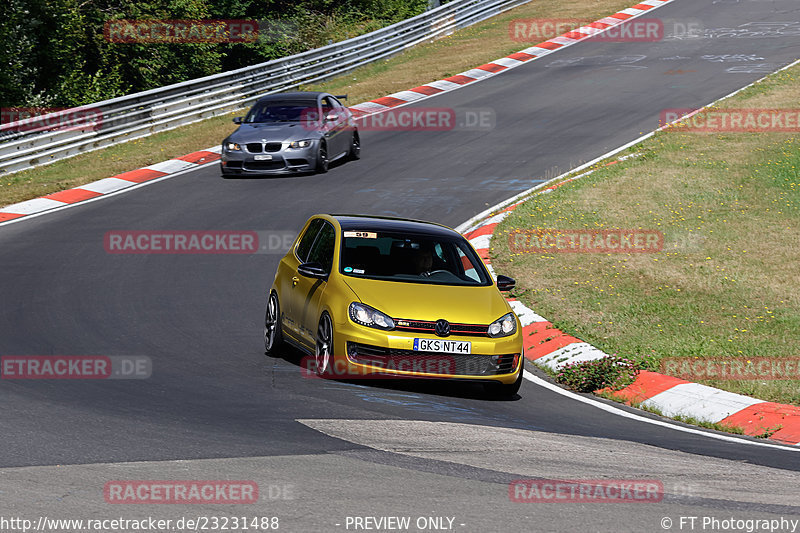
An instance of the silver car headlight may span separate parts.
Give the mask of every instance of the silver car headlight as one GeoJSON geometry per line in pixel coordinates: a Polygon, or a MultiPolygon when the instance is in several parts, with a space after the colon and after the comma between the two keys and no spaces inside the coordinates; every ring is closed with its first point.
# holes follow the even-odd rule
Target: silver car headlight
{"type": "Polygon", "coordinates": [[[229,142],[225,145],[227,150],[232,151],[241,151],[241,147],[238,143],[229,142]]]}
{"type": "Polygon", "coordinates": [[[313,140],[307,139],[305,140],[292,141],[289,145],[289,147],[294,149],[305,148],[311,145],[312,141],[313,140]]]}
{"type": "Polygon", "coordinates": [[[381,312],[367,305],[357,302],[352,302],[349,307],[349,314],[351,319],[358,324],[379,329],[390,330],[395,327],[393,319],[381,312]]]}
{"type": "Polygon", "coordinates": [[[495,338],[508,336],[514,334],[517,328],[515,317],[513,313],[509,313],[490,324],[486,333],[491,337],[495,338]]]}

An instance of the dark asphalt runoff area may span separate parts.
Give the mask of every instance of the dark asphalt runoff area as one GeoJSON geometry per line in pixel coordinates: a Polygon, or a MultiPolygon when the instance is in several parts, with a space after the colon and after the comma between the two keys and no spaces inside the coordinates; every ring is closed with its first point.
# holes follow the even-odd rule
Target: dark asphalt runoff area
{"type": "Polygon", "coordinates": [[[800,58],[800,1],[679,0],[648,15],[663,19],[668,32],[663,42],[581,43],[490,78],[411,106],[492,111],[493,128],[427,132],[362,132],[362,160],[333,166],[328,174],[264,179],[222,179],[216,163],[110,198],[0,227],[0,355],[86,355],[149,356],[153,365],[149,380],[0,380],[0,506],[19,512],[45,514],[46,509],[112,511],[97,495],[107,479],[262,479],[295,484],[295,497],[266,506],[285,515],[285,531],[345,531],[345,516],[388,513],[456,515],[459,531],[661,531],[660,517],[686,515],[785,516],[800,514],[797,496],[800,455],[792,451],[714,439],[617,416],[526,381],[514,401],[486,401],[477,386],[449,383],[339,383],[305,378],[291,349],[278,359],[264,356],[262,332],[266,297],[280,254],[149,255],[109,254],[104,250],[104,234],[116,230],[225,230],[296,233],[309,216],[318,212],[359,213],[417,218],[456,226],[492,205],[657,129],[662,109],[701,107],[800,58]],[[657,477],[669,488],[686,483],[693,490],[656,505],[540,505],[509,502],[507,484],[518,477],[558,477],[657,477]],[[470,437],[469,425],[500,450],[460,447],[470,437]],[[451,436],[430,449],[420,430],[440,421],[440,435],[451,436]],[[704,29],[695,38],[670,32],[690,23],[704,29]]]}

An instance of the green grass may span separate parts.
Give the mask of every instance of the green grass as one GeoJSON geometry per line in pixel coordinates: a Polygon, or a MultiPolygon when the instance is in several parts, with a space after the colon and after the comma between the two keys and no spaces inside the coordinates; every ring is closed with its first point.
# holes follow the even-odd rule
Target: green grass
{"type": "MultiPolygon", "coordinates": [[[[499,271],[515,277],[522,300],[561,329],[606,351],[641,360],[651,369],[658,370],[660,357],[712,358],[793,357],[800,355],[800,240],[800,137],[793,133],[735,133],[711,134],[665,131],[626,152],[639,156],[610,166],[598,165],[597,171],[544,195],[535,195],[517,209],[499,226],[492,243],[492,262],[499,271]],[[512,230],[637,228],[663,231],[665,250],[654,254],[512,254],[507,243],[512,230]]],[[[798,108],[797,79],[800,68],[795,66],[717,105],[721,108],[798,108]]],[[[800,379],[757,381],[706,381],[712,386],[773,401],[800,404],[800,379]]]]}

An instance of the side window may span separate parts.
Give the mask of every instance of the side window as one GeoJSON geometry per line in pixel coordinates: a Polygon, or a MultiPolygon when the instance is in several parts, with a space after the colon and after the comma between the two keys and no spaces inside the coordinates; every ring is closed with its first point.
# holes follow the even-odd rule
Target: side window
{"type": "Polygon", "coordinates": [[[332,267],[335,243],[335,229],[328,223],[324,223],[310,252],[308,258],[308,262],[316,262],[321,263],[326,272],[331,272],[332,267]]]}
{"type": "Polygon", "coordinates": [[[322,219],[314,219],[309,225],[306,231],[301,238],[296,249],[296,255],[300,262],[306,262],[310,250],[318,233],[324,222],[322,219]]]}
{"type": "Polygon", "coordinates": [[[334,106],[329,97],[324,97],[322,100],[322,106],[323,120],[331,113],[334,111],[334,106]]]}
{"type": "Polygon", "coordinates": [[[460,248],[457,248],[457,250],[462,266],[465,276],[475,281],[480,282],[480,277],[475,267],[468,257],[464,254],[460,248]]]}

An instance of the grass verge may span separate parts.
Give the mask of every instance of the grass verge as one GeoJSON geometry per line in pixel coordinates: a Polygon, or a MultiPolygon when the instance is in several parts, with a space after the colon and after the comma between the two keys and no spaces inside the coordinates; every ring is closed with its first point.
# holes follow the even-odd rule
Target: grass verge
{"type": "MultiPolygon", "coordinates": [[[[800,212],[800,136],[796,133],[695,133],[676,130],[662,132],[624,153],[638,155],[610,166],[601,166],[592,174],[567,183],[547,194],[534,196],[516,209],[498,228],[492,241],[491,260],[497,270],[515,277],[521,299],[561,329],[607,352],[639,360],[647,368],[658,370],[664,357],[719,361],[746,361],[753,357],[792,358],[799,357],[800,305],[800,212]],[[509,234],[516,230],[567,229],[608,229],[613,228],[656,230],[664,234],[664,249],[658,253],[615,254],[599,253],[513,253],[509,246],[509,234]]],[[[797,86],[800,66],[776,74],[716,106],[725,109],[741,108],[798,109],[797,86]]],[[[785,379],[714,380],[693,379],[711,386],[772,401],[800,405],[800,383],[796,372],[785,379]]]]}
{"type": "MultiPolygon", "coordinates": [[[[306,87],[302,89],[349,93],[349,104],[366,101],[443,78],[521,50],[536,43],[523,43],[512,41],[508,31],[509,22],[518,18],[565,18],[595,20],[633,5],[630,0],[537,0],[489,20],[430,43],[422,44],[394,57],[352,72],[323,84],[306,87]]],[[[3,177],[0,181],[0,207],[70,188],[216,145],[236,127],[231,122],[233,114],[210,119],[151,136],[3,177]]]]}

